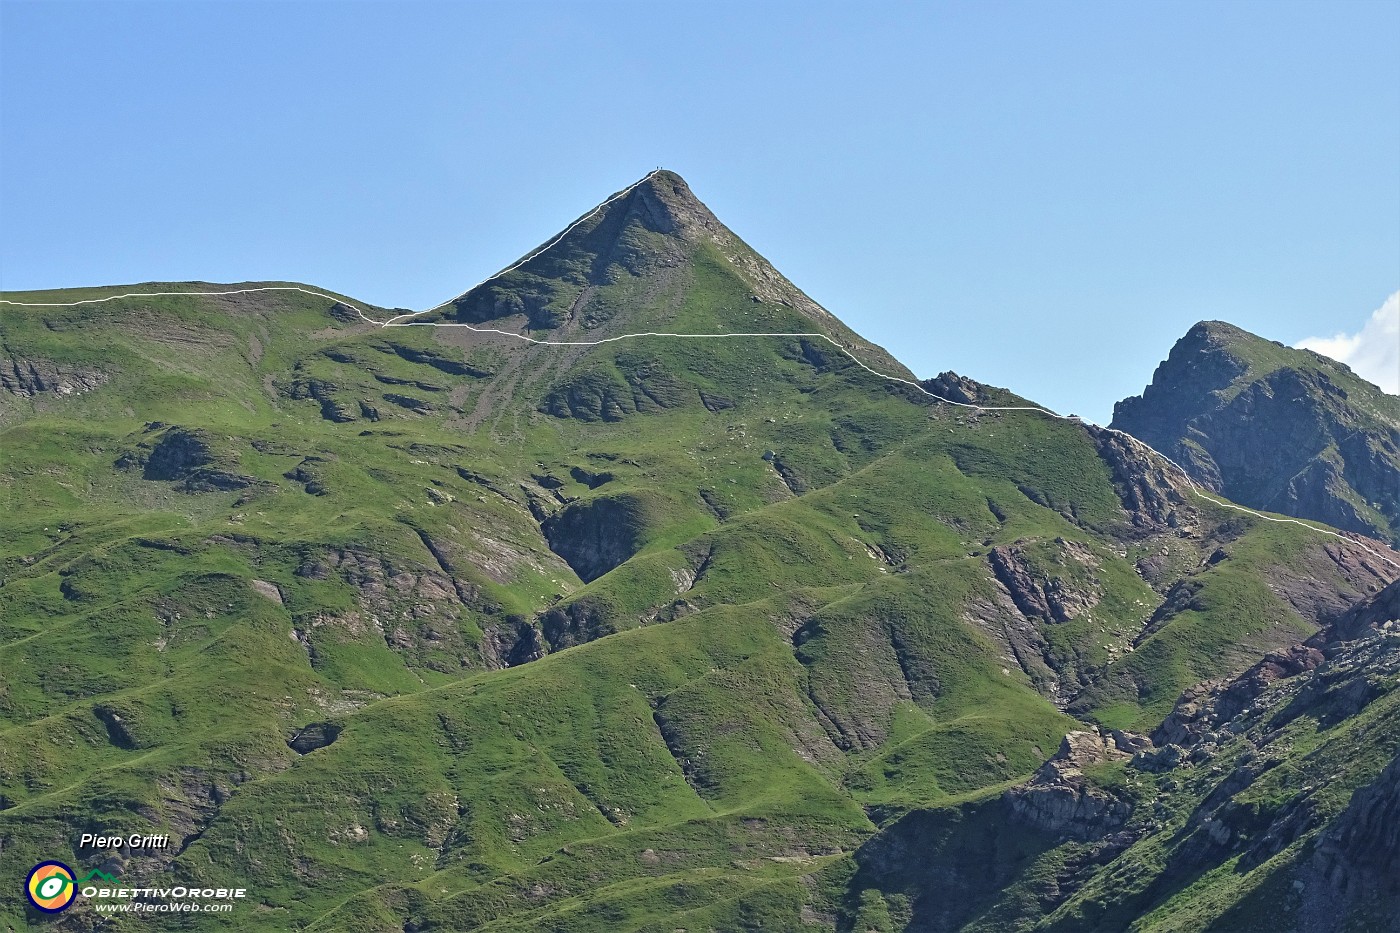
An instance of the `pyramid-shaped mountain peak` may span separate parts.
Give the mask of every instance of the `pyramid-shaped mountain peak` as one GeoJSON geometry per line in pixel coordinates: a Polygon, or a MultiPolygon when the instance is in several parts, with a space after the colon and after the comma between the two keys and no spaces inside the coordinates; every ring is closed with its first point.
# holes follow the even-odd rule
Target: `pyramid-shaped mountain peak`
{"type": "MultiPolygon", "coordinates": [[[[455,304],[458,319],[473,323],[523,317],[518,323],[535,330],[553,330],[575,324],[591,330],[603,323],[599,308],[588,308],[599,289],[616,289],[646,279],[653,286],[672,281],[703,252],[722,255],[732,265],[756,265],[757,256],[732,234],[694,194],[681,176],[660,168],[611,196],[531,251],[523,259],[461,297],[455,304]]],[[[792,301],[792,296],[774,291],[770,297],[776,302],[792,301]]],[[[641,310],[633,300],[626,303],[633,314],[641,310]]],[[[777,276],[769,267],[765,279],[777,276]]]]}
{"type": "Polygon", "coordinates": [[[863,358],[903,377],[908,372],[881,349],[863,340],[789,281],[730,230],[696,197],[682,176],[661,168],[609,197],[501,273],[469,291],[443,310],[450,319],[469,324],[525,332],[549,331],[554,338],[602,338],[638,331],[673,329],[682,332],[815,332],[867,353],[863,358]]]}

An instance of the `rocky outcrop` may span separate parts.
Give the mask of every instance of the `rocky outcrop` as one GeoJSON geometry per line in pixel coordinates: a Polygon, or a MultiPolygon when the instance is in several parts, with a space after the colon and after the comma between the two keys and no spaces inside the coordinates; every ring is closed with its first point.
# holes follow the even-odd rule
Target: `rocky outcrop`
{"type": "Polygon", "coordinates": [[[214,464],[215,458],[208,433],[201,430],[175,427],[165,431],[153,447],[144,464],[143,477],[149,480],[174,480],[184,478],[199,469],[214,464]]]}
{"type": "Polygon", "coordinates": [[[154,434],[154,440],[143,441],[133,450],[125,452],[114,465],[123,470],[141,469],[143,479],[176,482],[187,492],[209,492],[245,489],[258,485],[259,481],[254,477],[238,472],[236,458],[218,450],[215,438],[203,429],[153,424],[147,427],[147,434],[154,434]]]}
{"type": "Polygon", "coordinates": [[[1189,497],[1189,483],[1172,466],[1121,433],[1093,426],[1086,426],[1100,457],[1110,468],[1113,482],[1124,509],[1135,526],[1146,529],[1178,528],[1190,524],[1195,518],[1195,508],[1189,497]]]}
{"type": "MultiPolygon", "coordinates": [[[[1158,746],[1140,737],[1073,732],[1030,782],[1003,795],[1015,816],[1033,828],[1082,839],[1091,850],[1118,853],[1145,839],[1155,860],[1150,882],[1139,886],[1097,870],[1102,861],[1080,864],[1072,852],[1054,882],[1038,890],[1040,898],[1056,904],[1090,889],[1113,904],[1108,918],[1089,924],[1090,928],[1121,928],[1207,872],[1229,863],[1236,874],[1264,871],[1280,872],[1279,899],[1249,906],[1248,922],[1303,933],[1329,933],[1346,929],[1392,929],[1400,888],[1400,759],[1395,731],[1387,726],[1394,704],[1372,714],[1372,706],[1394,690],[1400,669],[1400,636],[1374,631],[1358,641],[1329,643],[1326,652],[1304,644],[1271,654],[1237,678],[1189,690],[1152,737],[1158,746]],[[1152,795],[1120,820],[1121,809],[1084,791],[1083,771],[1132,753],[1128,774],[1147,772],[1139,781],[1152,795]],[[1327,784],[1356,778],[1366,774],[1342,811],[1327,800],[1327,784]],[[1292,746],[1301,738],[1324,743],[1299,757],[1292,746]],[[1290,848],[1297,854],[1292,861],[1275,859],[1290,848]]],[[[1080,906],[1091,918],[1100,907],[1080,906]]]]}
{"type": "Polygon", "coordinates": [[[382,399],[402,408],[421,414],[428,414],[437,411],[437,407],[427,401],[410,396],[394,393],[384,393],[382,399]]]}
{"type": "Polygon", "coordinates": [[[972,405],[984,403],[981,383],[951,371],[946,371],[933,378],[919,382],[924,389],[944,399],[958,403],[972,405]]]}
{"type": "Polygon", "coordinates": [[[1173,710],[1152,734],[1152,741],[1159,746],[1173,745],[1190,748],[1202,743],[1213,743],[1218,739],[1217,730],[1247,708],[1275,681],[1312,670],[1325,661],[1322,651],[1299,643],[1285,650],[1272,652],[1235,679],[1208,682],[1188,689],[1178,700],[1173,710]]]}
{"type": "Polygon", "coordinates": [[[485,626],[482,653],[490,667],[512,667],[538,660],[546,654],[548,649],[538,629],[523,618],[507,617],[503,622],[485,626]]]}
{"type": "Polygon", "coordinates": [[[561,418],[572,418],[583,421],[619,421],[631,414],[661,411],[681,407],[699,397],[699,393],[669,371],[659,360],[624,353],[618,357],[614,366],[598,367],[575,374],[552,388],[538,407],[539,411],[561,418]]]}
{"type": "MultiPolygon", "coordinates": [[[[1356,790],[1346,808],[1317,839],[1308,867],[1322,879],[1331,897],[1352,901],[1377,901],[1400,904],[1400,756],[1396,756],[1373,782],[1356,790]]],[[[1329,918],[1326,913],[1315,912],[1318,927],[1325,927],[1329,918]]]]}
{"type": "MultiPolygon", "coordinates": [[[[1050,622],[1067,622],[1087,612],[1099,603],[1102,594],[1090,575],[1088,580],[1077,580],[1069,574],[1051,572],[1040,566],[1032,559],[1023,541],[1012,545],[993,547],[988,554],[988,560],[997,579],[1007,590],[1021,613],[1050,622]]],[[[1061,564],[1071,561],[1080,565],[1087,576],[1098,563],[1089,550],[1082,545],[1058,537],[1054,543],[1061,564]]]]}
{"type": "Polygon", "coordinates": [[[338,388],[336,384],[325,380],[310,378],[299,378],[293,380],[287,392],[291,399],[313,399],[320,404],[321,416],[326,420],[338,423],[344,423],[357,420],[357,413],[346,403],[339,400],[335,394],[338,388]]]}
{"type": "Polygon", "coordinates": [[[330,490],[324,475],[324,465],[328,462],[326,458],[314,455],[304,457],[297,466],[283,474],[284,478],[289,479],[302,484],[305,492],[310,495],[321,496],[329,494],[330,490]]]}
{"type": "Polygon", "coordinates": [[[1030,781],[1006,791],[1004,797],[1016,819],[1042,831],[1063,837],[1087,840],[1115,830],[1125,822],[1132,810],[1131,802],[1099,787],[1085,777],[1084,768],[1113,761],[1127,761],[1135,751],[1148,744],[1142,738],[1123,733],[1104,734],[1098,731],[1074,731],[1066,734],[1057,753],[1045,762],[1030,781]]]}
{"type": "Polygon", "coordinates": [[[617,631],[611,607],[600,599],[584,596],[565,605],[552,607],[540,616],[540,626],[553,651],[595,640],[617,631]]]}
{"type": "Polygon", "coordinates": [[[93,711],[95,716],[104,726],[110,743],[119,748],[127,750],[139,748],[143,746],[132,733],[130,724],[122,713],[113,707],[106,705],[98,705],[93,711]]]}
{"type": "Polygon", "coordinates": [[[1393,728],[1400,636],[1383,630],[1358,641],[1330,643],[1325,653],[1304,645],[1269,656],[1237,679],[1188,692],[1154,737],[1165,744],[1158,748],[1142,736],[1094,730],[1071,732],[1031,780],[989,800],[912,812],[883,828],[856,853],[856,887],[898,892],[910,899],[910,929],[957,931],[977,917],[975,928],[999,928],[1003,917],[1038,916],[1049,930],[1122,930],[1180,898],[1188,905],[1191,886],[1209,872],[1270,892],[1268,899],[1245,898],[1213,915],[1212,929],[1276,929],[1293,933],[1334,933],[1356,929],[1395,930],[1400,891],[1400,734],[1393,728]],[[1332,786],[1356,786],[1345,807],[1338,807],[1332,786]]]}
{"type": "Polygon", "coordinates": [[[631,390],[614,373],[606,369],[595,369],[574,375],[565,382],[554,387],[540,404],[539,410],[559,418],[573,418],[584,422],[603,421],[619,421],[637,410],[631,390]]]}
{"type": "Polygon", "coordinates": [[[110,376],[95,368],[60,364],[50,360],[9,356],[0,360],[0,391],[23,397],[33,397],[46,393],[62,396],[76,395],[94,390],[106,382],[110,376]]]}
{"type": "Polygon", "coordinates": [[[588,582],[606,573],[636,553],[645,524],[645,505],[639,497],[629,494],[603,496],[570,505],[543,521],[541,527],[551,549],[571,567],[581,580],[588,582]]]}
{"type": "Polygon", "coordinates": [[[1309,640],[1309,644],[1321,647],[1333,642],[1356,640],[1376,631],[1400,627],[1400,580],[1396,580],[1371,597],[1358,603],[1339,617],[1332,625],[1309,640]]]}
{"type": "Polygon", "coordinates": [[[318,722],[309,724],[296,730],[286,741],[287,746],[300,755],[305,755],[311,752],[331,745],[340,735],[342,728],[339,724],[328,722],[318,722]]]}
{"type": "Polygon", "coordinates": [[[1004,388],[983,383],[952,371],[946,371],[930,379],[919,381],[919,385],[926,391],[942,399],[962,405],[1007,406],[1033,404],[1004,388]]]}
{"type": "Polygon", "coordinates": [[[449,375],[468,376],[474,378],[486,378],[492,375],[490,371],[470,364],[463,360],[450,357],[438,352],[395,342],[388,342],[374,345],[380,352],[393,354],[403,359],[416,364],[425,365],[449,375]]]}
{"type": "Polygon", "coordinates": [[[442,546],[434,543],[439,568],[401,562],[361,550],[327,549],[308,554],[295,571],[295,576],[311,580],[339,579],[354,588],[358,607],[349,611],[308,610],[295,614],[293,636],[305,646],[314,663],[321,638],[370,639],[402,655],[410,665],[447,673],[458,673],[465,669],[506,667],[542,656],[542,639],[525,620],[508,615],[473,582],[444,565],[442,546]],[[464,623],[467,617],[477,620],[482,632],[479,641],[464,623]]]}

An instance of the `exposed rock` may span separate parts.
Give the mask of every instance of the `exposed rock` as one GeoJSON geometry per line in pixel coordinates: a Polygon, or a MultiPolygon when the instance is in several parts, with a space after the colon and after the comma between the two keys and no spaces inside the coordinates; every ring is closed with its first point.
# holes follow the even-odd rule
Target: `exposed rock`
{"type": "Polygon", "coordinates": [[[1170,744],[1154,749],[1142,749],[1135,754],[1132,760],[1132,766],[1140,770],[1156,773],[1168,771],[1178,766],[1186,757],[1184,750],[1180,746],[1170,744]]]}
{"type": "Polygon", "coordinates": [[[553,388],[539,406],[540,411],[562,418],[567,417],[585,421],[618,421],[636,410],[631,391],[611,371],[594,369],[572,376],[568,381],[553,388]]]}
{"type": "Polygon", "coordinates": [[[385,393],[382,397],[387,401],[400,407],[422,414],[432,413],[437,410],[435,406],[428,402],[413,397],[395,393],[385,393]]]}
{"type": "Polygon", "coordinates": [[[1200,579],[1188,578],[1179,580],[1168,589],[1162,602],[1158,605],[1142,630],[1134,639],[1134,647],[1139,646],[1179,614],[1192,610],[1200,610],[1204,608],[1199,596],[1204,584],[1200,579]]]}
{"type": "Polygon", "coordinates": [[[174,427],[167,430],[153,448],[145,462],[143,477],[152,480],[173,480],[183,478],[199,468],[212,464],[215,460],[208,433],[202,430],[174,427]]]}
{"type": "Polygon", "coordinates": [[[769,461],[783,483],[794,496],[800,496],[808,492],[810,487],[806,481],[794,467],[772,451],[766,451],[763,459],[769,461]]]}
{"type": "Polygon", "coordinates": [[[283,474],[284,477],[303,484],[304,491],[310,495],[323,496],[330,492],[323,475],[322,467],[327,461],[321,457],[313,455],[304,457],[297,466],[283,474]]]}
{"type": "Polygon", "coordinates": [[[637,551],[644,526],[644,507],[641,498],[628,494],[603,496],[570,505],[560,512],[545,519],[541,527],[551,549],[565,561],[583,581],[587,582],[597,578],[629,558],[637,551]]]}
{"type": "Polygon", "coordinates": [[[469,376],[475,378],[486,378],[492,375],[490,371],[479,368],[459,359],[455,359],[433,351],[394,342],[375,344],[375,349],[385,353],[391,353],[411,362],[429,366],[441,372],[453,375],[469,376]]]}
{"type": "Polygon", "coordinates": [[[1004,588],[994,592],[991,600],[974,600],[967,604],[965,614],[967,621],[976,626],[1001,647],[1004,658],[1019,667],[1030,679],[1035,688],[1063,710],[1070,697],[1061,688],[1061,672],[1056,670],[1047,657],[1049,646],[1040,627],[1041,616],[1024,614],[1004,588]]]}
{"type": "MultiPolygon", "coordinates": [[[[997,579],[1006,588],[1018,608],[1023,614],[1054,622],[1067,622],[1091,610],[1100,600],[1101,594],[1097,586],[1077,584],[1066,574],[1049,572],[1032,561],[1025,542],[1018,542],[1014,545],[993,547],[988,554],[988,560],[997,579]]],[[[1074,561],[1088,568],[1097,566],[1097,559],[1082,545],[1059,538],[1054,543],[1061,561],[1074,561]]]]}
{"type": "MultiPolygon", "coordinates": [[[[1057,753],[1046,762],[1029,782],[1006,791],[1004,797],[1016,818],[1040,830],[1062,836],[1080,839],[1094,838],[1121,826],[1133,809],[1128,801],[1102,790],[1084,777],[1084,767],[1116,760],[1126,760],[1131,756],[1113,736],[1094,731],[1076,731],[1066,734],[1057,753]]],[[[1124,744],[1131,744],[1124,733],[1124,744]]]]}
{"type": "Polygon", "coordinates": [[[508,617],[502,624],[488,626],[485,631],[485,641],[483,653],[493,667],[512,667],[538,660],[548,652],[540,630],[521,617],[508,617]]]}
{"type": "Polygon", "coordinates": [[[553,607],[540,616],[540,626],[545,638],[554,651],[600,638],[618,631],[612,616],[611,607],[601,600],[585,596],[565,605],[553,607]]]}
{"type": "Polygon", "coordinates": [[[1274,682],[1318,667],[1324,660],[1323,654],[1315,648],[1299,644],[1282,651],[1270,652],[1260,661],[1232,681],[1212,681],[1190,688],[1182,694],[1173,710],[1151,736],[1155,744],[1191,747],[1218,730],[1223,723],[1233,718],[1246,708],[1274,682]]]}
{"type": "Polygon", "coordinates": [[[587,421],[620,421],[628,415],[676,408],[692,402],[695,396],[682,380],[667,370],[660,361],[634,354],[623,354],[616,359],[616,366],[596,367],[573,374],[552,388],[538,407],[540,411],[558,417],[587,421]]]}
{"type": "Polygon", "coordinates": [[[0,359],[0,391],[24,397],[33,397],[43,393],[52,393],[59,396],[75,395],[94,390],[106,382],[109,377],[106,373],[91,367],[77,367],[42,359],[11,357],[0,359]]]}
{"type": "Polygon", "coordinates": [[[608,471],[594,472],[575,466],[570,468],[570,476],[577,482],[584,484],[590,489],[595,489],[614,480],[616,475],[608,471]]]}
{"type": "Polygon", "coordinates": [[[1396,580],[1369,599],[1362,600],[1336,620],[1332,626],[1310,639],[1308,643],[1320,647],[1330,642],[1348,641],[1363,637],[1375,631],[1400,626],[1400,580],[1396,580]]]}
{"type": "Polygon", "coordinates": [[[1316,626],[1326,629],[1363,599],[1392,582],[1400,565],[1400,554],[1379,541],[1368,541],[1363,545],[1348,538],[1316,540],[1308,551],[1300,553],[1291,560],[1266,570],[1266,577],[1270,590],[1285,601],[1301,616],[1316,626]]]}
{"type": "Polygon", "coordinates": [[[105,705],[99,705],[93,709],[94,714],[102,723],[106,729],[109,741],[116,747],[129,750],[142,747],[131,731],[130,726],[124,716],[113,707],[105,705]]]}
{"type": "Polygon", "coordinates": [[[321,415],[326,420],[338,423],[345,423],[357,420],[357,416],[348,405],[336,398],[337,384],[328,381],[311,378],[299,378],[293,381],[288,391],[289,396],[294,399],[314,399],[320,403],[321,415]]]}
{"type": "Polygon", "coordinates": [[[343,727],[335,723],[325,722],[309,724],[295,731],[287,740],[287,745],[301,756],[330,745],[339,737],[343,727]]]}
{"type": "Polygon", "coordinates": [[[1114,484],[1124,508],[1135,526],[1155,529],[1180,527],[1194,522],[1196,508],[1190,503],[1186,478],[1181,476],[1169,465],[1154,457],[1139,444],[1117,432],[1092,426],[1085,426],[1096,445],[1099,455],[1110,468],[1114,484]]]}
{"type": "Polygon", "coordinates": [[[716,412],[733,408],[735,404],[733,400],[720,394],[700,389],[698,393],[703,406],[710,412],[716,412]]]}
{"type": "MultiPolygon", "coordinates": [[[[381,556],[353,549],[331,549],[307,555],[295,572],[298,577],[319,581],[337,577],[356,589],[358,611],[331,613],[319,610],[297,615],[295,624],[315,643],[318,629],[328,626],[344,630],[357,638],[372,634],[410,663],[447,673],[458,673],[464,668],[506,666],[519,661],[511,660],[529,654],[528,650],[513,651],[517,635],[515,622],[509,622],[510,644],[503,649],[492,632],[499,624],[489,620],[503,615],[501,607],[487,598],[476,585],[447,568],[430,569],[421,565],[395,563],[381,556]],[[479,647],[463,631],[464,612],[482,618],[481,627],[487,636],[479,647]]],[[[446,556],[440,546],[434,560],[446,556]]]]}
{"type": "Polygon", "coordinates": [[[373,373],[374,379],[382,384],[413,387],[426,392],[441,392],[446,388],[435,383],[431,383],[420,380],[400,378],[379,373],[373,373]]]}
{"type": "Polygon", "coordinates": [[[186,492],[226,491],[254,487],[260,482],[254,477],[235,472],[235,459],[217,453],[214,448],[214,438],[207,431],[176,426],[166,428],[156,424],[147,431],[164,429],[153,446],[143,442],[137,450],[124,453],[114,464],[119,469],[132,469],[141,465],[144,479],[181,482],[186,492]]]}
{"type": "Polygon", "coordinates": [[[931,379],[920,382],[925,389],[945,399],[965,404],[977,404],[981,402],[981,393],[982,387],[980,383],[951,371],[947,371],[931,379]]]}
{"type": "Polygon", "coordinates": [[[1336,896],[1349,899],[1400,899],[1400,756],[1396,756],[1373,782],[1356,790],[1346,808],[1319,837],[1314,847],[1309,867],[1321,877],[1336,896]]]}

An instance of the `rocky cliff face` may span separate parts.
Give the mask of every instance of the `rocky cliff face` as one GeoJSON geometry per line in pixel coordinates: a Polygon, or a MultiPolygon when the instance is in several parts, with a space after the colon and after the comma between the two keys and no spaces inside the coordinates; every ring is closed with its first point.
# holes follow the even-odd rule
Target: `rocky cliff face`
{"type": "Polygon", "coordinates": [[[1197,482],[1251,507],[1322,521],[1341,528],[1395,541],[1400,535],[1400,398],[1385,394],[1340,364],[1310,351],[1291,349],[1220,322],[1204,322],[1193,327],[1175,346],[1143,394],[1116,404],[1112,426],[1134,435],[1176,460],[1197,482]]]}
{"type": "Polygon", "coordinates": [[[1339,919],[1349,913],[1363,916],[1378,929],[1400,929],[1400,919],[1393,910],[1400,899],[1400,756],[1396,756],[1373,782],[1355,791],[1347,807],[1320,836],[1298,882],[1303,892],[1310,892],[1301,911],[1305,929],[1327,931],[1343,928],[1339,919]]]}
{"type": "Polygon", "coordinates": [[[641,497],[626,494],[612,497],[604,496],[582,503],[573,504],[543,521],[541,528],[553,551],[565,560],[584,582],[593,580],[622,563],[638,549],[640,536],[645,525],[644,517],[645,503],[641,497]]]}

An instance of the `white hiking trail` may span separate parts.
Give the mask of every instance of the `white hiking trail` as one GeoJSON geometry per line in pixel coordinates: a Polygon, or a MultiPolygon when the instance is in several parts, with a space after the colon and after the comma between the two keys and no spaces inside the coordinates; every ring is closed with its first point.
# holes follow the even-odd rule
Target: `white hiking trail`
{"type": "Polygon", "coordinates": [[[1400,569],[1400,564],[1346,535],[1295,518],[1271,516],[1205,493],[1179,464],[1133,435],[1074,416],[1063,415],[1040,406],[990,406],[956,401],[931,392],[917,381],[881,372],[869,366],[852,353],[848,346],[822,332],[738,332],[708,333],[637,332],[590,340],[561,340],[539,339],[522,333],[455,322],[429,322],[407,320],[448,307],[475,289],[516,269],[558,243],[563,237],[611,203],[625,196],[661,170],[656,169],[599,204],[549,240],[513,264],[490,276],[453,298],[420,311],[403,313],[382,321],[370,317],[360,308],[346,299],[298,286],[261,286],[215,291],[196,291],[131,293],[67,302],[37,303],[0,299],[0,304],[22,307],[67,307],[127,299],[184,296],[216,297],[261,292],[296,292],[342,304],[351,309],[365,322],[381,328],[398,327],[462,328],[477,333],[497,335],[540,346],[571,347],[591,347],[628,340],[647,338],[721,340],[728,339],[799,338],[822,340],[834,347],[865,371],[881,379],[905,385],[939,402],[976,411],[1001,412],[1033,412],[1056,419],[1091,425],[1118,436],[1175,469],[1182,477],[1194,495],[1216,506],[1241,512],[1268,522],[1296,525],[1351,544],[1390,566],[1400,569]]]}

